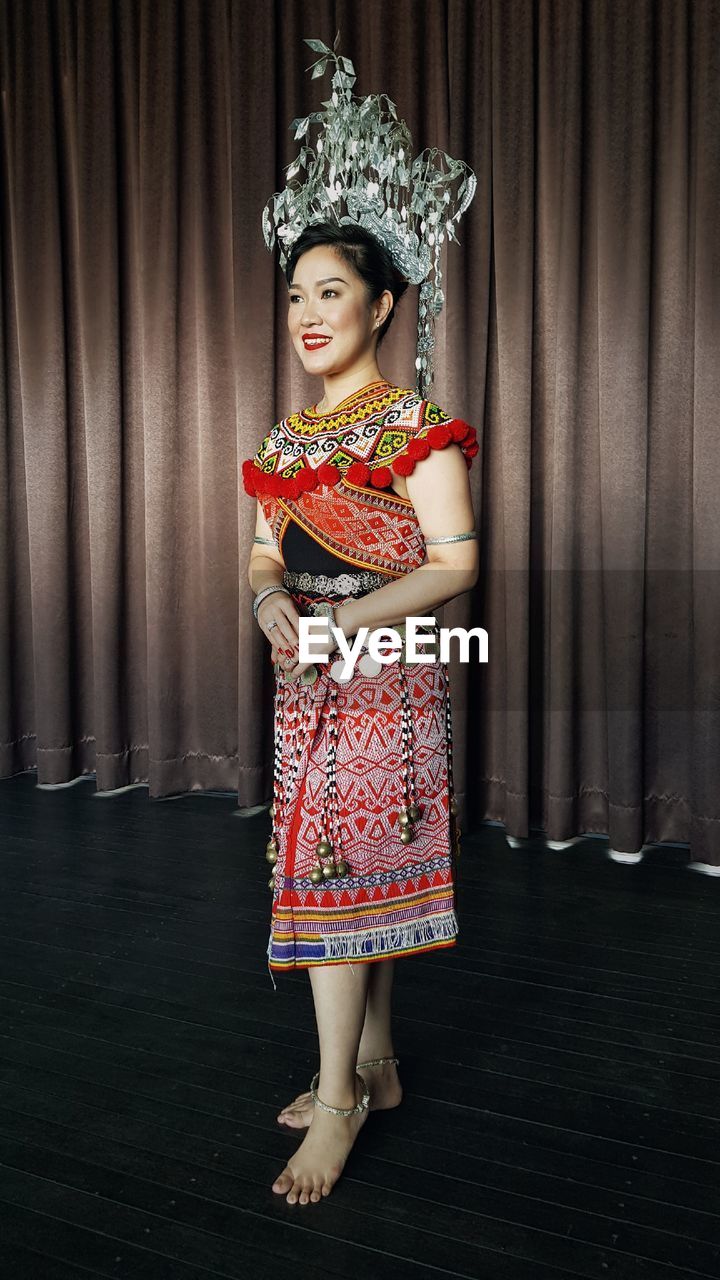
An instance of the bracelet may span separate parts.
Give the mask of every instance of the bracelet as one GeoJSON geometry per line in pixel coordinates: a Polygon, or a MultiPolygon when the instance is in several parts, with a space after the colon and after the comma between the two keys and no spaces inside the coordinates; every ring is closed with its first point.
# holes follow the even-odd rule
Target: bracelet
{"type": "Polygon", "coordinates": [[[288,595],[292,595],[284,585],[276,584],[262,589],[256,596],[252,607],[255,620],[258,621],[258,609],[261,602],[270,594],[277,591],[280,591],[288,595]]]}

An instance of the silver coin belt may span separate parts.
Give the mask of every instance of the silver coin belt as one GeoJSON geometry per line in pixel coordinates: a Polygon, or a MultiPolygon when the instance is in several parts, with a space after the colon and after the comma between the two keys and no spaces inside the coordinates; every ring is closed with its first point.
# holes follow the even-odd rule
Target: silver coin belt
{"type": "Polygon", "coordinates": [[[282,579],[284,585],[290,588],[294,587],[300,591],[310,591],[328,594],[351,595],[360,592],[368,592],[384,585],[391,580],[387,575],[378,572],[364,571],[357,573],[345,573],[335,576],[285,570],[282,579]]]}

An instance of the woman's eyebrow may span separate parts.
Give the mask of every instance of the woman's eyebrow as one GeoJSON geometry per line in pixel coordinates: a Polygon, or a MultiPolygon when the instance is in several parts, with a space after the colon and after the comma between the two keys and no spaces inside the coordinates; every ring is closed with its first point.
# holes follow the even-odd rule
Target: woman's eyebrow
{"type": "MultiPolygon", "coordinates": [[[[317,286],[318,285],[336,281],[338,282],[347,283],[347,281],[340,277],[329,277],[316,281],[317,286]]],[[[293,283],[287,287],[291,289],[295,288],[299,288],[301,287],[293,283]]]]}

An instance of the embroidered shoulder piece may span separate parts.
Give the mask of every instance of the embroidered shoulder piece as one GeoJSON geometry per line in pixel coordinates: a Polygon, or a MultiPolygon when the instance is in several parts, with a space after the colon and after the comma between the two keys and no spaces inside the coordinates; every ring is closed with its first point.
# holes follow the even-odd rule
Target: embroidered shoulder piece
{"type": "Polygon", "coordinates": [[[311,408],[291,415],[275,424],[260,445],[256,454],[242,463],[244,490],[251,496],[266,494],[296,499],[304,492],[322,486],[335,486],[341,478],[360,487],[390,488],[394,474],[404,477],[412,473],[416,464],[432,451],[457,442],[469,468],[479,449],[476,430],[466,422],[447,414],[436,404],[422,398],[417,391],[376,383],[342,402],[334,414],[317,415],[311,408]]]}

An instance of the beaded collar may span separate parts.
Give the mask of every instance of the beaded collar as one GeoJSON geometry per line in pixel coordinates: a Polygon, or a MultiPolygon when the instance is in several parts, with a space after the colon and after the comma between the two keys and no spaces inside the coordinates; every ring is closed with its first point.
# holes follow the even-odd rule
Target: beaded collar
{"type": "Polygon", "coordinates": [[[392,486],[393,474],[407,476],[413,472],[416,462],[453,442],[460,444],[468,469],[478,449],[475,427],[445,413],[439,406],[422,398],[417,390],[398,387],[378,379],[350,395],[329,413],[318,413],[316,405],[289,415],[272,428],[253,457],[242,463],[244,489],[250,495],[270,494],[296,500],[305,491],[346,481],[351,485],[386,489],[392,486]]]}
{"type": "Polygon", "coordinates": [[[354,424],[389,408],[399,399],[410,394],[411,389],[397,387],[380,378],[349,395],[330,411],[318,412],[316,404],[289,416],[287,422],[298,431],[308,430],[313,433],[320,431],[334,431],[354,424]]]}

